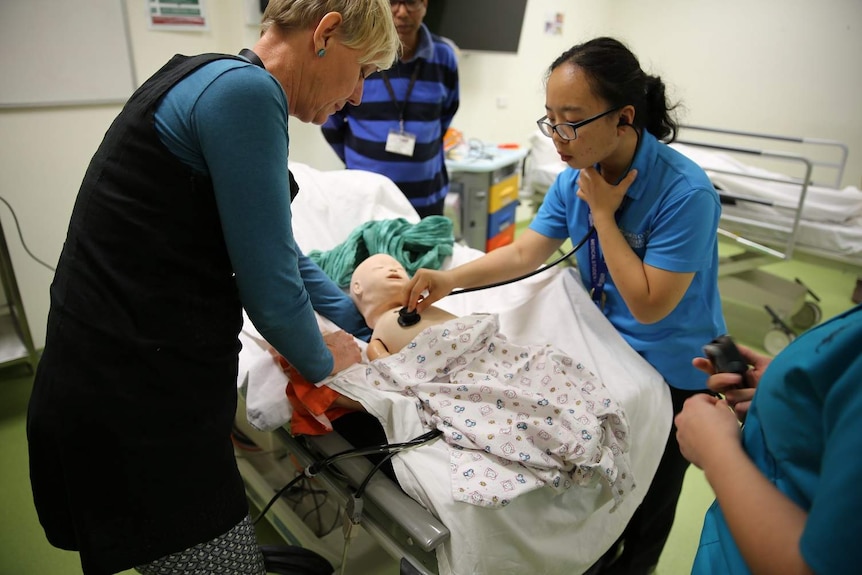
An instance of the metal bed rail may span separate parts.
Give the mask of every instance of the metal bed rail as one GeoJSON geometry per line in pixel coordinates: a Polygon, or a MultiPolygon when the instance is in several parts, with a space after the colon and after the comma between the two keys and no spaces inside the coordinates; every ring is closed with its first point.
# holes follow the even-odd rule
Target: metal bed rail
{"type": "MultiPolygon", "coordinates": [[[[719,233],[734,240],[749,250],[781,259],[791,259],[794,250],[803,208],[813,170],[813,162],[805,157],[783,152],[770,151],[684,140],[676,140],[681,144],[721,151],[745,154],[800,163],[804,166],[805,175],[802,179],[766,177],[719,169],[709,169],[705,171],[736,177],[787,184],[798,184],[800,188],[799,198],[793,209],[794,213],[792,226],[788,227],[777,224],[766,223],[754,217],[736,216],[722,213],[722,221],[744,224],[770,229],[784,233],[786,237],[782,250],[776,250],[753,240],[748,240],[729,231],[720,229],[719,233]]],[[[774,206],[774,202],[756,199],[740,194],[729,193],[723,190],[722,197],[740,201],[745,201],[774,206]]]]}
{"type": "MultiPolygon", "coordinates": [[[[450,538],[450,531],[436,517],[401,490],[400,486],[379,471],[371,476],[364,494],[364,508],[360,525],[374,543],[398,562],[401,575],[434,575],[438,572],[435,549],[450,538]]],[[[336,432],[315,437],[294,437],[283,427],[270,432],[260,432],[247,423],[245,397],[240,390],[235,421],[238,430],[262,449],[237,458],[237,463],[246,486],[247,497],[261,510],[277,490],[294,477],[296,472],[336,454],[350,450],[354,446],[336,432]]],[[[301,515],[280,498],[264,517],[288,544],[305,547],[321,555],[337,567],[341,567],[343,559],[338,550],[344,547],[343,529],[336,529],[323,536],[316,534],[301,515]]],[[[327,491],[329,504],[335,505],[335,515],[343,515],[356,489],[372,472],[373,466],[367,458],[359,456],[339,460],[311,478],[312,482],[327,491]]],[[[347,560],[347,573],[355,575],[347,560]]]]}
{"type": "Polygon", "coordinates": [[[834,172],[834,178],[830,181],[823,180],[815,183],[840,189],[849,153],[848,146],[842,142],[829,139],[778,135],[692,125],[682,124],[680,129],[703,132],[741,138],[749,138],[757,140],[763,140],[810,146],[814,148],[831,148],[833,153],[838,152],[838,159],[828,160],[810,160],[814,168],[821,167],[834,172]]]}
{"type": "Polygon", "coordinates": [[[802,167],[802,175],[773,177],[719,169],[707,169],[708,172],[759,181],[798,185],[800,190],[798,201],[794,203],[768,201],[736,193],[723,193],[724,197],[735,200],[791,209],[794,213],[792,225],[788,226],[765,222],[757,218],[722,213],[722,221],[730,223],[743,224],[779,232],[785,239],[783,246],[777,249],[743,237],[729,230],[720,229],[719,233],[741,245],[748,253],[739,259],[750,259],[749,269],[761,264],[763,257],[786,260],[791,258],[795,249],[800,222],[809,185],[818,185],[814,180],[816,167],[834,171],[834,179],[818,184],[831,187],[839,187],[845,170],[848,154],[848,147],[840,141],[816,138],[787,136],[746,131],[682,124],[679,131],[707,134],[708,139],[712,134],[728,140],[747,142],[758,141],[785,143],[795,147],[803,147],[807,150],[822,150],[832,158],[828,160],[818,159],[799,153],[750,147],[734,143],[690,140],[683,138],[676,140],[681,144],[734,154],[739,154],[802,167]]]}
{"type": "Polygon", "coordinates": [[[757,268],[777,261],[791,259],[796,247],[805,201],[811,185],[839,188],[843,176],[848,154],[848,147],[841,142],[814,138],[793,137],[690,125],[680,125],[684,137],[676,140],[680,144],[727,153],[731,157],[742,155],[758,159],[754,163],[785,165],[802,173],[796,177],[773,171],[749,172],[702,166],[718,188],[730,177],[741,183],[747,180],[779,183],[799,187],[798,199],[762,199],[740,191],[729,190],[728,183],[719,191],[724,199],[731,199],[740,204],[757,204],[786,209],[792,211],[792,223],[768,222],[754,212],[722,210],[719,234],[734,241],[741,248],[741,252],[721,259],[719,269],[719,285],[730,330],[753,334],[763,331],[761,325],[768,329],[762,335],[762,345],[769,353],[776,353],[794,338],[797,330],[803,330],[818,322],[821,314],[818,305],[806,298],[818,299],[799,279],[792,283],[757,268]],[[814,177],[815,168],[834,169],[834,177],[817,184],[814,177]],[[762,149],[748,146],[754,140],[774,143],[793,151],[762,149]],[[764,240],[744,236],[757,235],[759,230],[771,232],[774,239],[764,240]],[[689,140],[689,132],[702,132],[698,140],[689,140]]]}

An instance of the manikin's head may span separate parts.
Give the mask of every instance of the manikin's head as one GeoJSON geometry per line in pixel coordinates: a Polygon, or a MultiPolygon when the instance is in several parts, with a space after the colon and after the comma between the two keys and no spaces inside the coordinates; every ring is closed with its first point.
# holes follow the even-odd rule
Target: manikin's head
{"type": "Polygon", "coordinates": [[[370,327],[375,323],[379,314],[404,305],[404,290],[409,281],[409,276],[403,266],[392,256],[382,253],[369,256],[357,266],[351,277],[350,288],[350,296],[370,327]]]}

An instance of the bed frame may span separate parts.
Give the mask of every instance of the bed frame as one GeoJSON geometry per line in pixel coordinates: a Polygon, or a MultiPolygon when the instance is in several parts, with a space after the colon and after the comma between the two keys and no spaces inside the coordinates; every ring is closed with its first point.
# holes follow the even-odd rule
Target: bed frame
{"type": "MultiPolygon", "coordinates": [[[[848,147],[842,143],[832,140],[775,135],[682,124],[676,143],[722,152],[767,169],[796,172],[789,178],[746,174],[718,169],[708,169],[706,172],[769,182],[792,183],[800,188],[798,200],[792,207],[792,222],[790,226],[762,221],[755,216],[722,213],[719,234],[733,243],[738,251],[720,259],[719,284],[730,330],[761,334],[763,348],[774,354],[781,350],[800,332],[819,322],[822,316],[817,296],[799,280],[789,281],[760,269],[764,265],[790,259],[796,250],[807,251],[797,244],[803,208],[810,184],[840,188],[848,155],[848,147]],[[731,230],[741,225],[769,232],[771,241],[756,240],[731,230]],[[767,149],[750,145],[778,146],[783,149],[767,149]]],[[[731,200],[740,203],[773,204],[762,199],[719,190],[723,201],[731,200]]],[[[819,251],[818,256],[830,257],[819,251]]]]}
{"type": "MultiPolygon", "coordinates": [[[[800,146],[799,152],[791,152],[735,146],[713,141],[677,139],[677,143],[719,151],[731,154],[740,154],[758,159],[776,160],[785,164],[790,164],[802,169],[802,174],[790,179],[801,188],[791,227],[787,227],[764,223],[756,219],[723,214],[722,221],[742,223],[782,232],[784,236],[784,242],[777,250],[757,242],[743,238],[725,230],[720,230],[721,234],[735,241],[746,249],[746,260],[759,253],[785,260],[791,258],[796,245],[801,216],[809,185],[817,183],[836,188],[840,187],[848,155],[848,147],[842,143],[830,140],[807,138],[798,138],[689,125],[681,125],[681,133],[695,132],[712,136],[719,136],[787,143],[800,146]],[[817,160],[802,154],[802,147],[824,149],[838,154],[837,158],[826,160],[817,160]],[[824,168],[834,172],[831,181],[815,180],[815,168],[824,168]]],[[[786,179],[762,176],[740,174],[736,172],[715,169],[709,171],[770,182],[788,183],[786,179]]],[[[721,192],[724,197],[729,199],[767,204],[761,199],[721,192]]],[[[728,268],[724,273],[733,273],[742,266],[728,268]]]]}
{"type": "MultiPolygon", "coordinates": [[[[368,483],[363,500],[361,523],[349,529],[350,541],[345,553],[346,514],[355,490],[373,470],[373,466],[366,457],[353,457],[338,461],[309,480],[309,489],[325,490],[326,495],[308,491],[301,501],[290,503],[287,497],[280,498],[263,516],[286,542],[312,550],[328,560],[336,569],[337,574],[361,575],[361,565],[351,566],[351,560],[379,547],[399,563],[399,575],[437,575],[436,547],[448,539],[450,532],[436,517],[402,491],[399,486],[382,473],[374,473],[368,483]],[[325,517],[320,522],[324,532],[314,529],[306,519],[313,511],[325,517]]],[[[236,449],[238,466],[244,479],[248,499],[259,510],[264,508],[278,491],[309,465],[354,447],[336,432],[320,436],[293,437],[282,427],[271,432],[260,432],[249,425],[246,418],[246,406],[240,393],[236,418],[237,434],[253,443],[236,449]]]]}

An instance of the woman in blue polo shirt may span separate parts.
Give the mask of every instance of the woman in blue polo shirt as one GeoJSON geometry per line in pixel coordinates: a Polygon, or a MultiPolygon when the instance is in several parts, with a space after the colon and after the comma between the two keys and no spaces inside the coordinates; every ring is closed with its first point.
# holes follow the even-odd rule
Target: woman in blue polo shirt
{"type": "MultiPolygon", "coordinates": [[[[546,86],[546,115],[537,122],[544,135],[551,137],[562,160],[569,166],[552,185],[534,221],[513,243],[449,271],[419,270],[408,287],[407,306],[420,312],[458,287],[472,287],[518,277],[541,266],[569,237],[573,242],[586,241],[577,254],[578,271],[592,298],[628,343],[661,373],[670,387],[675,414],[687,397],[705,390],[706,375],[678,358],[699,356],[703,345],[726,331],[717,284],[718,262],[717,230],[720,212],[719,197],[702,169],[664,143],[674,140],[677,130],[661,79],[644,73],[636,57],[619,40],[598,38],[567,50],[551,65],[546,86]]],[[[681,456],[672,428],[665,451],[648,493],[620,539],[591,573],[646,574],[656,565],[673,522],[675,510],[688,462],[681,456]]]]}

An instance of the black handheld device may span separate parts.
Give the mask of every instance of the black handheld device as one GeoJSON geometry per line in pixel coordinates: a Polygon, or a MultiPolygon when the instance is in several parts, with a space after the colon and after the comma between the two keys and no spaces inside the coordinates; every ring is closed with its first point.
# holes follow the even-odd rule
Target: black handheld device
{"type": "Polygon", "coordinates": [[[716,338],[703,347],[704,354],[712,363],[717,373],[738,373],[743,379],[743,384],[739,387],[744,387],[746,383],[746,373],[749,368],[748,364],[741,354],[733,341],[729,335],[723,335],[716,338]]]}

